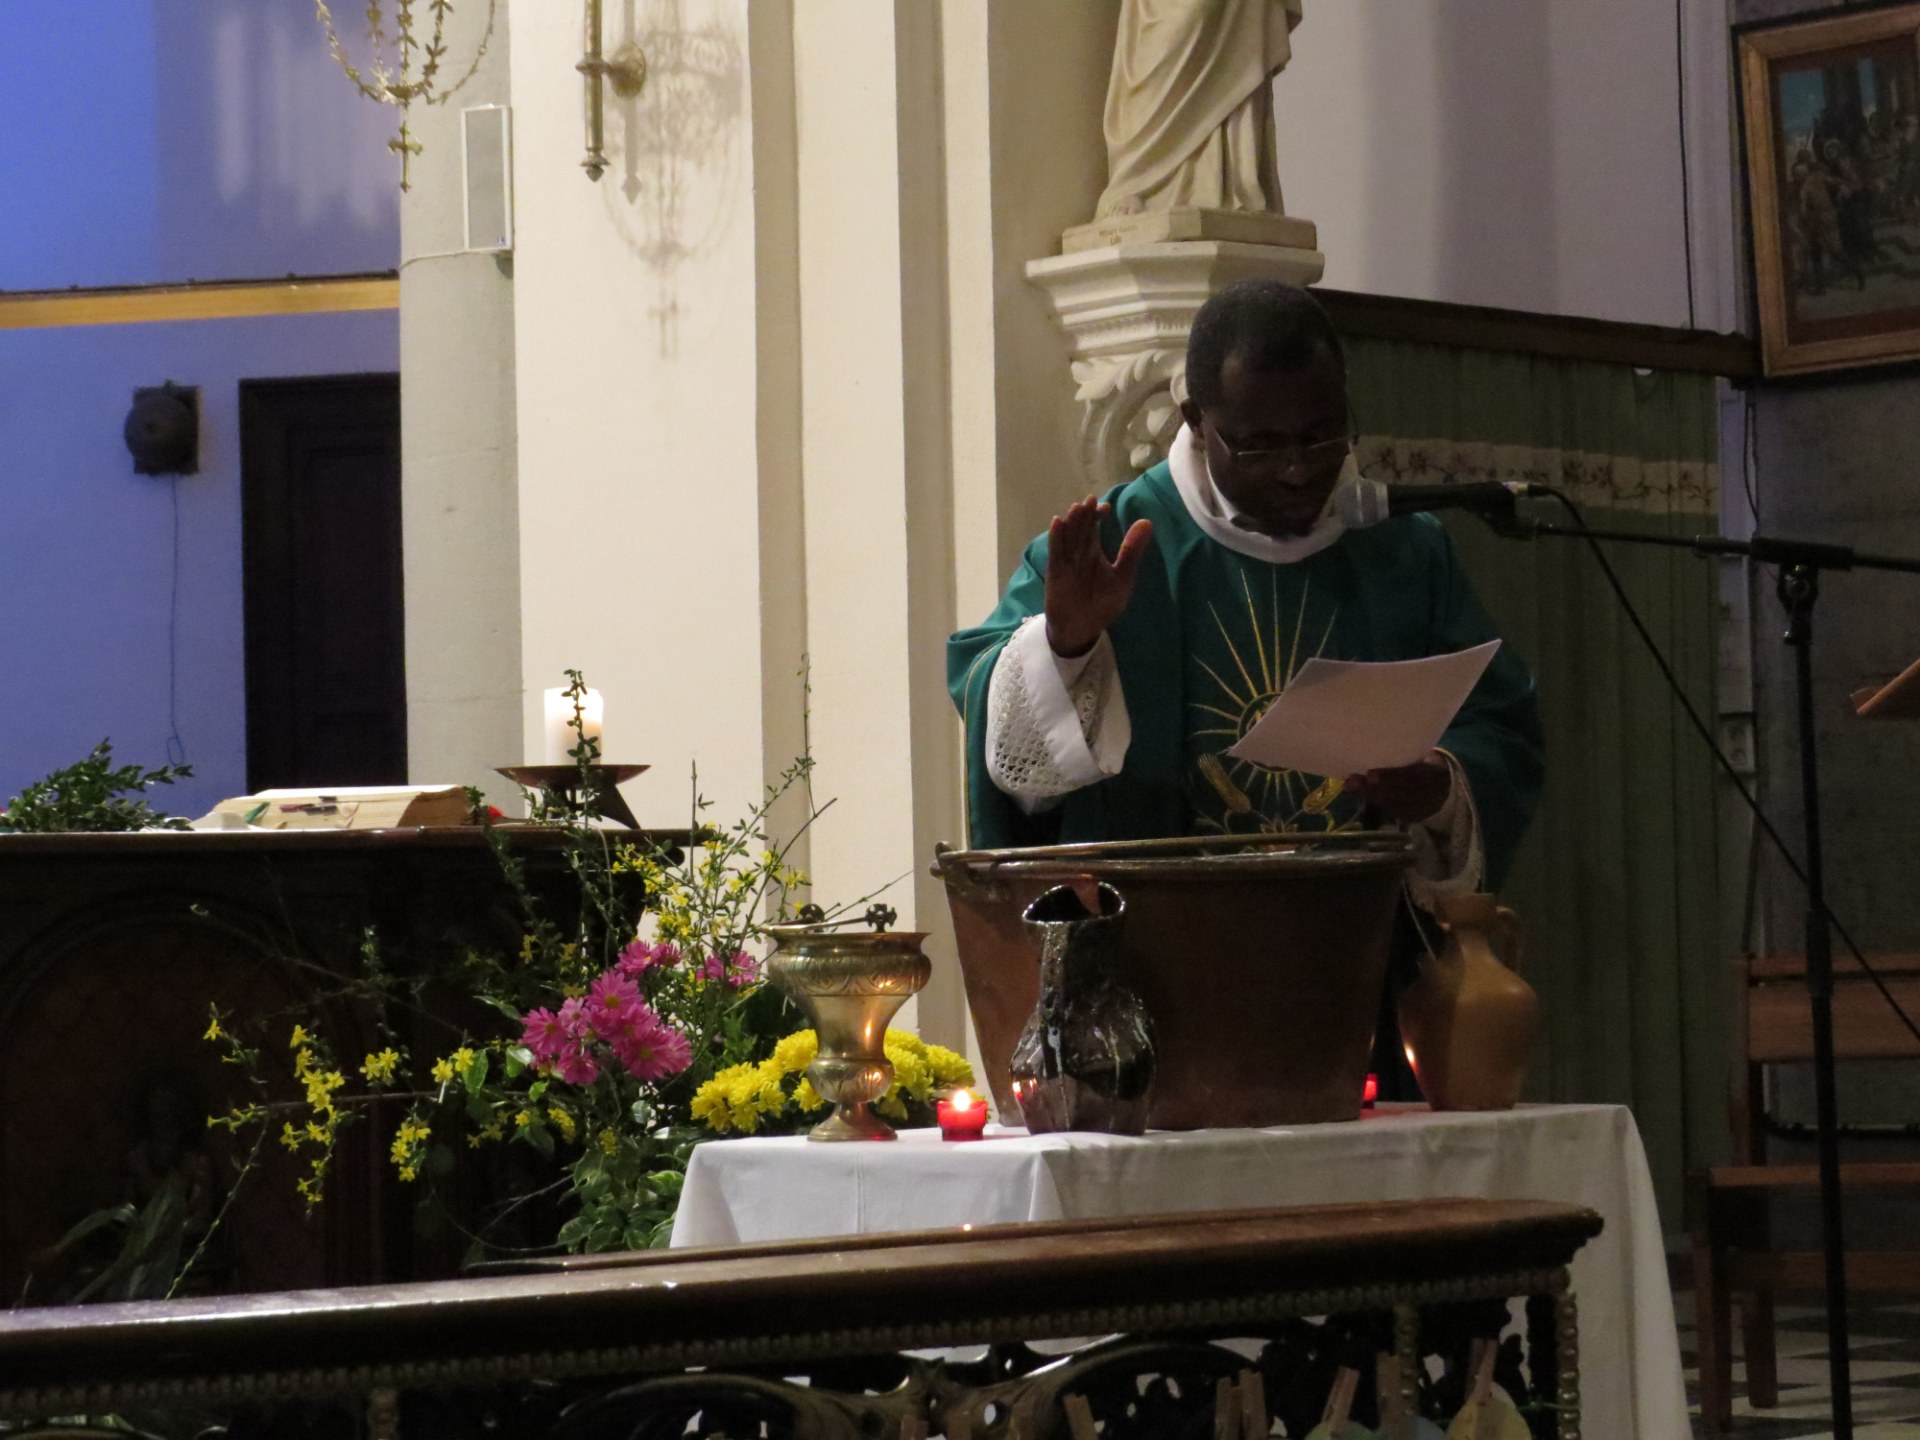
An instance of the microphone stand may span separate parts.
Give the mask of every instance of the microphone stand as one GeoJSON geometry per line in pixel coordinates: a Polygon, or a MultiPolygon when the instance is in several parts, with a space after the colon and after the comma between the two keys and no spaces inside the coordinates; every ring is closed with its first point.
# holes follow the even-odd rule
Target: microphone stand
{"type": "Polygon", "coordinates": [[[1821,570],[1867,569],[1920,574],[1920,559],[1864,553],[1842,546],[1756,535],[1744,541],[1708,536],[1686,538],[1557,524],[1518,516],[1511,496],[1481,513],[1495,532],[1507,538],[1528,539],[1549,535],[1686,549],[1702,556],[1736,556],[1781,566],[1777,592],[1788,616],[1784,642],[1794,650],[1804,831],[1807,908],[1805,927],[1806,971],[1813,1031],[1819,1185],[1834,1433],[1838,1440],[1851,1440],[1853,1433],[1848,1320],[1833,1046],[1831,937],[1824,885],[1811,656],[1814,612],[1821,570]]]}

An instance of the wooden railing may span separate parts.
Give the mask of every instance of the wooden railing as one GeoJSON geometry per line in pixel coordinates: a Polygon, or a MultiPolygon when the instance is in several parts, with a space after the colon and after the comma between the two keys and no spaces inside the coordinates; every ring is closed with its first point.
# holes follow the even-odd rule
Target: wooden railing
{"type": "Polygon", "coordinates": [[[1318,1413],[1334,1352],[1378,1336],[1409,1402],[1427,1386],[1421,1353],[1449,1355],[1505,1326],[1508,1296],[1534,1296],[1527,1372],[1501,1376],[1517,1398],[1530,1398],[1537,1435],[1578,1436],[1577,1325],[1565,1267],[1601,1223],[1591,1211],[1541,1203],[1455,1200],[1065,1222],[580,1259],[422,1284],[0,1313],[0,1420],[187,1412],[264,1416],[345,1402],[378,1440],[402,1434],[408,1415],[433,1413],[432,1434],[591,1436],[673,1433],[698,1416],[697,1434],[893,1437],[1078,1434],[1098,1416],[1108,1435],[1173,1433],[1156,1427],[1220,1405],[1243,1417],[1218,1434],[1267,1433],[1251,1416],[1318,1413]],[[1022,1342],[1103,1335],[1114,1337],[1060,1359],[1038,1356],[1022,1342]],[[905,1357],[901,1352],[994,1346],[983,1361],[905,1357]],[[1265,1350],[1214,1346],[1211,1340],[1253,1336],[1265,1350]]]}

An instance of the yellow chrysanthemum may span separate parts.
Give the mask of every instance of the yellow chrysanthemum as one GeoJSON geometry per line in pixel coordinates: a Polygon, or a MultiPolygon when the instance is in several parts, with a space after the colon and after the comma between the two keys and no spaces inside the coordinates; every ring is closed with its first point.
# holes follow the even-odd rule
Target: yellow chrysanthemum
{"type": "Polygon", "coordinates": [[[757,1130],[762,1112],[784,1106],[786,1098],[779,1088],[782,1077],[771,1065],[740,1064],[722,1070],[697,1090],[690,1107],[691,1114],[715,1132],[724,1134],[731,1130],[748,1134],[757,1130]]]}
{"type": "Polygon", "coordinates": [[[809,1080],[803,1077],[796,1086],[792,1099],[796,1108],[803,1113],[809,1113],[817,1111],[825,1106],[827,1102],[816,1091],[809,1080]]]}
{"type": "Polygon", "coordinates": [[[698,1088],[689,1106],[692,1118],[718,1133],[725,1133],[729,1123],[729,1111],[725,1088],[716,1077],[698,1088]]]}
{"type": "Polygon", "coordinates": [[[888,1093],[889,1097],[899,1093],[917,1099],[925,1099],[932,1091],[932,1077],[923,1054],[893,1043],[890,1035],[885,1055],[894,1068],[894,1081],[888,1093]]]}
{"type": "Polygon", "coordinates": [[[762,1114],[771,1115],[785,1110],[788,1098],[783,1088],[786,1073],[775,1061],[769,1060],[756,1067],[751,1098],[752,1106],[762,1114]]]}
{"type": "Polygon", "coordinates": [[[796,1032],[784,1038],[775,1045],[771,1060],[786,1074],[796,1074],[805,1071],[817,1056],[818,1038],[814,1030],[809,1029],[796,1032]]]}
{"type": "Polygon", "coordinates": [[[937,1044],[929,1044],[926,1048],[926,1063],[931,1075],[933,1088],[941,1093],[960,1088],[976,1088],[976,1078],[974,1069],[964,1055],[937,1044]]]}

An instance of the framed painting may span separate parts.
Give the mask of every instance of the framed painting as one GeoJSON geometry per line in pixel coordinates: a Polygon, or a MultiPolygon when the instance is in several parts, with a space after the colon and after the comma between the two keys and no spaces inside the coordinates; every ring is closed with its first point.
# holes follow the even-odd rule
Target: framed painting
{"type": "Polygon", "coordinates": [[[1920,3],[1907,3],[1746,30],[1739,39],[1749,214],[1764,371],[1781,375],[1920,358],[1920,3]]]}

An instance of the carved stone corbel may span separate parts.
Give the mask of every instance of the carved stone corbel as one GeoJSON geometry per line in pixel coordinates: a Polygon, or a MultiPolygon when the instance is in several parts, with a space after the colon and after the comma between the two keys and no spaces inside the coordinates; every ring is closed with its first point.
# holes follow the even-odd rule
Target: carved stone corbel
{"type": "MultiPolygon", "coordinates": [[[[1082,461],[1095,491],[1103,491],[1163,459],[1180,423],[1178,403],[1183,396],[1186,341],[1196,311],[1214,291],[1241,279],[1265,277],[1305,286],[1321,277],[1324,258],[1315,248],[1202,239],[1107,246],[1029,262],[1026,274],[1044,292],[1068,340],[1072,377],[1081,407],[1082,461]]],[[[1292,221],[1312,244],[1313,230],[1308,222],[1292,221]]]]}
{"type": "Polygon", "coordinates": [[[1138,473],[1165,456],[1181,421],[1178,404],[1184,395],[1185,348],[1159,347],[1127,353],[1100,356],[1071,362],[1071,373],[1077,387],[1075,397],[1082,407],[1080,433],[1083,464],[1098,490],[1138,473]]]}

